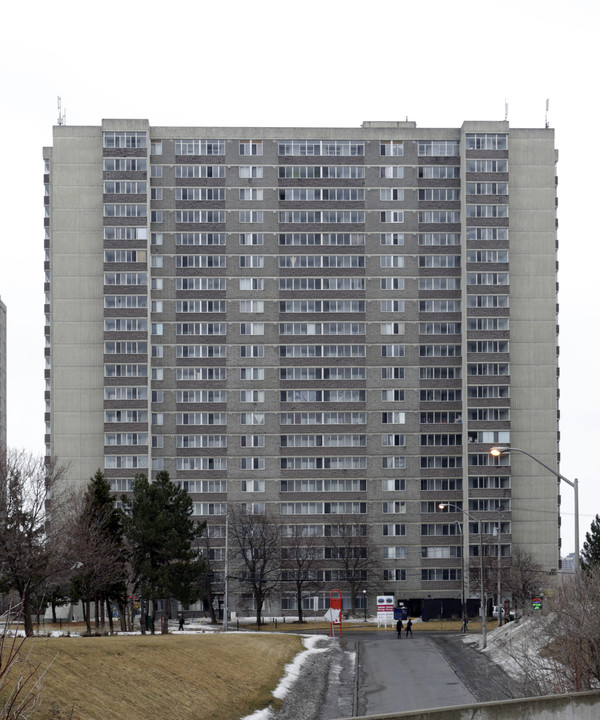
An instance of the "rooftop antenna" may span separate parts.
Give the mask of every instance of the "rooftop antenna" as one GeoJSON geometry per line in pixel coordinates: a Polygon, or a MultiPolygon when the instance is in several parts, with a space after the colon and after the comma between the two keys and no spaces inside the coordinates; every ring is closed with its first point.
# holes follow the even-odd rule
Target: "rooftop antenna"
{"type": "Polygon", "coordinates": [[[61,98],[59,95],[57,99],[58,103],[58,118],[57,122],[59,126],[62,126],[66,121],[66,109],[63,113],[61,102],[61,98]]]}
{"type": "Polygon", "coordinates": [[[546,99],[546,103],[545,122],[545,128],[548,129],[549,127],[548,115],[549,109],[549,99],[546,99]]]}
{"type": "Polygon", "coordinates": [[[505,115],[504,120],[507,121],[508,119],[508,103],[505,98],[505,115]]]}

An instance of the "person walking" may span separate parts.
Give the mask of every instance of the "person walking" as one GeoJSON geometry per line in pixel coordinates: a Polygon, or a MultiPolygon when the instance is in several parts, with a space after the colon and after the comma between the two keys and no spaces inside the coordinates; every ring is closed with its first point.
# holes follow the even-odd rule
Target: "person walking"
{"type": "Polygon", "coordinates": [[[179,624],[179,631],[183,631],[184,627],[185,618],[182,612],[180,612],[178,616],[179,624]]]}
{"type": "Polygon", "coordinates": [[[396,626],[397,634],[397,639],[401,639],[403,627],[402,619],[398,619],[396,626]]]}
{"type": "Polygon", "coordinates": [[[410,635],[411,639],[413,637],[412,626],[412,621],[409,617],[406,627],[406,637],[408,638],[410,633],[410,635]]]}
{"type": "Polygon", "coordinates": [[[466,615],[464,615],[463,618],[463,622],[461,630],[463,634],[468,632],[468,620],[466,615]]]}

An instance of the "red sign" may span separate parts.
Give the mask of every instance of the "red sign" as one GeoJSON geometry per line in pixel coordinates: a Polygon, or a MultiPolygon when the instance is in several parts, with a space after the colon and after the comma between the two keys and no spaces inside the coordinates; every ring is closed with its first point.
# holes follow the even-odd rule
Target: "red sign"
{"type": "Polygon", "coordinates": [[[334,636],[333,627],[335,625],[339,625],[340,631],[340,637],[342,634],[342,596],[340,590],[335,589],[330,592],[330,608],[329,612],[330,626],[330,636],[334,636]]]}

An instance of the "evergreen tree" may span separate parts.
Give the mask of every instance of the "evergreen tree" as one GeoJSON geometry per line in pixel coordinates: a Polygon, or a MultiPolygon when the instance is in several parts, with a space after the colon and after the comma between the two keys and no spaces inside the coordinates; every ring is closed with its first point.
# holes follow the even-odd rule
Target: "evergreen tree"
{"type": "Polygon", "coordinates": [[[191,517],[193,510],[193,503],[187,492],[170,481],[168,471],[157,472],[156,481],[150,482],[144,474],[137,475],[133,484],[131,496],[123,496],[125,511],[125,534],[130,550],[130,559],[135,587],[142,597],[142,620],[144,620],[146,601],[152,601],[151,628],[154,633],[157,600],[174,597],[184,602],[190,602],[188,587],[201,570],[201,562],[193,545],[199,531],[191,517]]]}
{"type": "Polygon", "coordinates": [[[595,518],[592,522],[590,531],[586,533],[585,539],[581,553],[580,559],[581,567],[587,571],[600,568],[600,517],[597,513],[595,518]]]}
{"type": "MultiPolygon", "coordinates": [[[[90,603],[95,602],[95,623],[97,632],[101,621],[104,630],[105,610],[108,615],[111,632],[112,626],[111,600],[120,600],[126,594],[126,556],[123,541],[123,513],[115,507],[115,496],[111,492],[109,484],[100,468],[91,479],[81,499],[77,502],[76,515],[71,533],[72,541],[71,549],[74,572],[71,580],[73,597],[81,599],[84,603],[84,612],[88,633],[91,633],[90,616],[90,603]]],[[[123,603],[121,602],[121,612],[123,615],[123,603]]]]}

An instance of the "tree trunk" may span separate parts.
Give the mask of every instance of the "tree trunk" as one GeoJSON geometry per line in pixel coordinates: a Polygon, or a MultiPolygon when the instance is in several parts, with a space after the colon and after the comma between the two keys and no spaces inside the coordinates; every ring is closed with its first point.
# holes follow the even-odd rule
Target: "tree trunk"
{"type": "Polygon", "coordinates": [[[91,628],[91,620],[90,616],[91,608],[91,602],[89,598],[86,598],[84,603],[82,603],[83,611],[84,615],[84,619],[86,623],[87,635],[91,636],[92,633],[91,628]]]}
{"type": "Polygon", "coordinates": [[[106,620],[105,610],[104,595],[105,594],[101,593],[99,598],[100,620],[101,633],[104,635],[105,634],[106,620]]]}
{"type": "Polygon", "coordinates": [[[95,633],[98,634],[99,632],[99,604],[98,595],[96,595],[94,599],[94,612],[95,610],[94,627],[95,633]]]}
{"type": "Polygon", "coordinates": [[[31,603],[28,591],[26,589],[22,595],[22,610],[24,627],[25,635],[29,637],[33,636],[33,624],[31,614],[31,603]]]}
{"type": "Polygon", "coordinates": [[[302,592],[300,588],[297,588],[297,596],[298,616],[298,620],[301,624],[303,622],[303,618],[302,597],[302,592]]]}
{"type": "Polygon", "coordinates": [[[56,607],[56,603],[53,599],[51,603],[52,615],[52,622],[53,624],[57,624],[56,607]]]}
{"type": "Polygon", "coordinates": [[[109,632],[111,636],[114,634],[114,626],[111,605],[110,600],[107,596],[106,601],[106,610],[108,618],[109,624],[109,632]]]}

